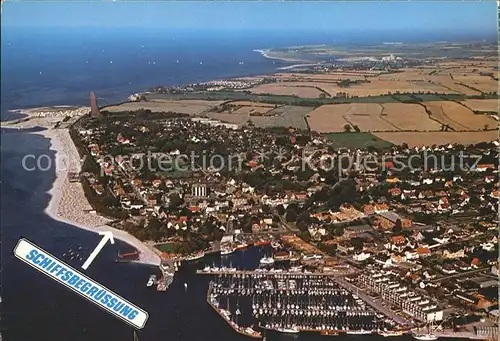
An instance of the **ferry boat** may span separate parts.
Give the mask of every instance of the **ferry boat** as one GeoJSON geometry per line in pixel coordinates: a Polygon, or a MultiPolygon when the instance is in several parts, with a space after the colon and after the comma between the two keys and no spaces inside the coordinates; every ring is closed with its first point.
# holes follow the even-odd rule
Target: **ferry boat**
{"type": "Polygon", "coordinates": [[[401,331],[381,331],[380,330],[379,335],[386,337],[402,336],[403,334],[403,332],[401,331]]]}
{"type": "Polygon", "coordinates": [[[274,264],[274,259],[271,257],[264,257],[260,260],[260,264],[263,265],[270,265],[274,264]]]}
{"type": "Polygon", "coordinates": [[[151,275],[149,278],[149,279],[146,285],[147,287],[151,287],[156,281],[156,275],[151,275]]]}
{"type": "Polygon", "coordinates": [[[186,258],[187,261],[192,261],[200,259],[204,257],[205,255],[206,254],[202,251],[191,255],[186,258]]]}

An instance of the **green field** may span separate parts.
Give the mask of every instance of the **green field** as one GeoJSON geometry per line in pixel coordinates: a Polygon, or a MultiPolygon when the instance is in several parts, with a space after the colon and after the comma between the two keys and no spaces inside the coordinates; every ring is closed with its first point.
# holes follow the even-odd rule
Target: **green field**
{"type": "Polygon", "coordinates": [[[170,253],[176,253],[179,247],[179,244],[174,242],[169,242],[171,243],[157,244],[154,247],[163,252],[170,253]]]}
{"type": "Polygon", "coordinates": [[[286,95],[254,94],[242,91],[237,91],[223,90],[221,91],[214,91],[188,92],[181,94],[162,94],[154,93],[146,94],[145,97],[150,101],[159,100],[181,100],[196,99],[200,100],[235,101],[240,100],[282,105],[288,105],[314,107],[326,104],[347,103],[395,103],[410,99],[416,100],[421,102],[432,101],[452,100],[461,101],[468,99],[479,98],[499,98],[497,95],[491,95],[482,97],[457,94],[422,94],[406,95],[398,94],[374,96],[369,97],[333,98],[302,98],[286,95]]]}
{"type": "Polygon", "coordinates": [[[364,132],[352,132],[348,133],[344,132],[342,133],[332,133],[326,134],[327,138],[334,142],[336,147],[359,148],[366,148],[370,146],[374,147],[378,149],[390,148],[393,144],[387,141],[381,139],[377,137],[370,133],[364,132]]]}

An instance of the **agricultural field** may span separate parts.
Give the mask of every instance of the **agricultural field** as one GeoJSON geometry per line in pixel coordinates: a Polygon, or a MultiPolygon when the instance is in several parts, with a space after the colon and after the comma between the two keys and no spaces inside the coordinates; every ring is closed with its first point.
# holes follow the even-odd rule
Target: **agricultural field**
{"type": "Polygon", "coordinates": [[[481,95],[480,91],[472,89],[459,83],[459,82],[455,81],[448,75],[433,75],[427,77],[432,81],[438,83],[442,86],[454,92],[463,94],[469,96],[474,96],[481,95]]]}
{"type": "Polygon", "coordinates": [[[362,72],[341,72],[317,73],[313,74],[305,73],[279,73],[273,76],[280,81],[286,80],[312,82],[316,81],[323,82],[334,82],[346,79],[355,80],[364,80],[365,76],[370,77],[376,75],[380,73],[379,71],[375,72],[366,71],[362,72]]]}
{"type": "Polygon", "coordinates": [[[221,112],[226,111],[231,114],[256,116],[269,115],[273,115],[271,111],[279,106],[276,105],[256,102],[246,101],[235,101],[227,103],[223,106],[224,111],[221,112]]]}
{"type": "Polygon", "coordinates": [[[373,133],[376,137],[400,146],[403,143],[407,143],[410,147],[426,145],[442,145],[450,143],[457,143],[466,145],[498,140],[498,132],[496,131],[461,132],[381,132],[373,133]]]}
{"type": "Polygon", "coordinates": [[[328,139],[334,142],[335,147],[358,148],[366,148],[370,146],[381,149],[387,148],[392,146],[392,143],[379,138],[371,133],[359,132],[361,133],[353,132],[347,133],[330,133],[326,135],[328,139]]]}
{"type": "Polygon", "coordinates": [[[143,102],[129,102],[117,105],[106,107],[104,110],[112,112],[135,111],[141,109],[150,110],[153,112],[174,112],[182,114],[198,115],[219,105],[224,102],[220,101],[190,100],[158,100],[143,102]]]}
{"type": "MultiPolygon", "coordinates": [[[[392,131],[400,129],[381,115],[384,109],[384,106],[389,104],[367,103],[354,103],[349,104],[323,105],[316,109],[308,115],[307,119],[311,130],[316,131],[321,133],[326,132],[340,132],[344,131],[344,125],[349,124],[352,126],[358,126],[361,131],[392,131]]],[[[403,108],[408,104],[396,103],[394,105],[403,108]]]]}
{"type": "Polygon", "coordinates": [[[381,114],[384,119],[389,122],[399,130],[408,130],[423,131],[440,130],[441,124],[429,118],[429,116],[425,110],[421,105],[415,104],[383,103],[381,105],[383,109],[381,114]]]}
{"type": "Polygon", "coordinates": [[[434,102],[426,102],[424,105],[430,113],[430,117],[444,125],[448,125],[451,129],[456,131],[473,130],[482,130],[486,127],[491,128],[495,127],[498,123],[493,119],[485,115],[475,114],[469,109],[461,104],[449,101],[436,101],[434,102]]]}
{"type": "Polygon", "coordinates": [[[478,90],[484,93],[498,92],[498,81],[495,80],[487,76],[467,76],[459,80],[459,82],[478,90]]]}
{"type": "Polygon", "coordinates": [[[323,92],[319,90],[314,87],[307,84],[303,84],[289,85],[283,82],[282,83],[266,84],[262,84],[257,86],[250,89],[251,92],[257,94],[263,94],[286,95],[291,95],[299,97],[308,98],[318,98],[323,92]]]}
{"type": "Polygon", "coordinates": [[[317,108],[307,115],[307,121],[311,131],[315,131],[321,133],[336,132],[340,132],[344,131],[344,126],[348,123],[343,116],[351,105],[349,104],[334,104],[330,105],[324,105],[317,108]]]}
{"type": "MultiPolygon", "coordinates": [[[[345,93],[351,96],[357,96],[361,97],[372,96],[376,96],[390,93],[403,92],[417,93],[423,92],[455,94],[459,92],[449,89],[439,84],[422,80],[405,81],[399,80],[381,80],[374,77],[367,79],[371,82],[365,82],[351,85],[347,87],[341,87],[334,81],[329,82],[325,81],[315,81],[311,80],[299,81],[294,80],[290,82],[284,81],[277,83],[260,85],[250,90],[254,93],[269,93],[279,95],[296,95],[300,97],[307,97],[312,96],[317,98],[322,91],[318,90],[319,88],[329,96],[335,97],[339,93],[345,93]]],[[[353,81],[360,79],[351,79],[353,81]]],[[[478,92],[473,93],[478,95],[478,92]]]]}
{"type": "Polygon", "coordinates": [[[499,108],[499,100],[495,99],[469,99],[465,101],[460,102],[464,105],[474,111],[487,112],[498,112],[499,108]]]}
{"type": "Polygon", "coordinates": [[[239,106],[259,107],[270,108],[274,108],[275,106],[276,105],[266,103],[262,103],[249,101],[233,101],[227,103],[228,105],[239,106]]]}
{"type": "MultiPolygon", "coordinates": [[[[237,111],[229,112],[228,111],[218,112],[214,111],[206,113],[207,117],[219,120],[225,122],[233,123],[242,125],[251,120],[254,125],[258,127],[276,127],[280,126],[287,127],[294,127],[300,129],[307,130],[308,128],[304,117],[313,109],[309,107],[291,106],[282,106],[268,110],[265,116],[254,116],[248,113],[238,113],[239,109],[237,111]]],[[[266,110],[271,108],[265,108],[266,110]]]]}
{"type": "Polygon", "coordinates": [[[387,131],[400,130],[382,116],[383,107],[381,104],[373,103],[359,103],[343,105],[347,110],[343,116],[352,126],[358,126],[361,131],[387,131]]]}

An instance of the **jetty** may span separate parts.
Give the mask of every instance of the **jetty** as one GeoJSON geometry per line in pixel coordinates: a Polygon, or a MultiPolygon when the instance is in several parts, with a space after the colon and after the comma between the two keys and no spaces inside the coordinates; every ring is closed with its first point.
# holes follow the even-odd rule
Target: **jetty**
{"type": "Polygon", "coordinates": [[[197,274],[202,275],[223,275],[246,276],[252,276],[257,278],[265,276],[273,275],[282,276],[302,276],[323,277],[327,277],[351,274],[355,273],[356,271],[352,269],[341,268],[335,269],[328,271],[319,272],[299,271],[293,271],[277,269],[267,269],[245,270],[241,270],[234,268],[227,268],[208,267],[196,271],[197,274]]]}
{"type": "Polygon", "coordinates": [[[170,285],[173,281],[175,272],[176,264],[172,261],[166,260],[162,260],[161,264],[160,264],[159,268],[162,274],[162,275],[157,281],[157,291],[166,291],[170,285]]]}
{"type": "Polygon", "coordinates": [[[233,330],[242,335],[248,336],[253,338],[262,339],[262,333],[255,330],[251,327],[247,327],[245,328],[240,326],[235,322],[231,318],[231,312],[228,310],[221,309],[216,299],[216,295],[212,291],[214,284],[213,282],[210,282],[209,287],[207,294],[207,301],[210,306],[230,325],[233,330]]]}

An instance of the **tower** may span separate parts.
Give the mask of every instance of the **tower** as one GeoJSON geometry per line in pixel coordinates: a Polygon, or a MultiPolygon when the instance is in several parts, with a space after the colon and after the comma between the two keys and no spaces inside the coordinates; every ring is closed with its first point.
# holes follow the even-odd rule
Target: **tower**
{"type": "Polygon", "coordinates": [[[90,92],[90,101],[91,113],[91,117],[98,117],[100,114],[98,106],[97,108],[96,98],[94,92],[90,92]]]}

